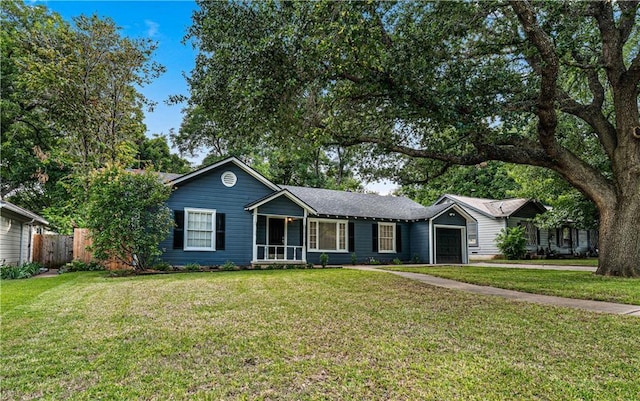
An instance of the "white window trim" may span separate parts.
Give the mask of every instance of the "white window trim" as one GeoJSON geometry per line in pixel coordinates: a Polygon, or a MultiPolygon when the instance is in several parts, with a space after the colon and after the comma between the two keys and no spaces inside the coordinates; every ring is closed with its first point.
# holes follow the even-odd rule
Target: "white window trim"
{"type": "Polygon", "coordinates": [[[184,240],[183,251],[215,251],[216,237],[216,209],[191,208],[184,208],[184,240]],[[186,244],[188,244],[188,214],[193,212],[204,213],[211,213],[212,217],[212,226],[211,247],[190,247],[186,244]]]}
{"type": "MultiPolygon", "coordinates": [[[[307,238],[308,250],[314,252],[337,253],[348,253],[349,231],[349,220],[319,219],[308,219],[307,230],[307,238]],[[311,225],[314,223],[335,223],[336,231],[336,249],[329,249],[311,248],[311,225]],[[339,249],[340,240],[339,236],[340,232],[340,224],[344,224],[344,228],[345,235],[344,239],[345,249],[339,249]]],[[[318,227],[316,224],[316,247],[320,241],[318,227]]]]}
{"type": "Polygon", "coordinates": [[[396,223],[378,223],[378,252],[381,253],[397,253],[396,250],[396,223]],[[392,227],[392,249],[390,250],[382,250],[381,243],[382,238],[381,235],[381,230],[383,226],[388,226],[392,227]]]}
{"type": "Polygon", "coordinates": [[[468,246],[476,248],[479,247],[478,227],[478,223],[476,222],[468,222],[467,225],[468,230],[467,231],[467,238],[468,246]],[[473,243],[469,240],[471,235],[475,235],[475,243],[473,243]],[[475,225],[475,229],[472,229],[473,225],[475,225]]]}

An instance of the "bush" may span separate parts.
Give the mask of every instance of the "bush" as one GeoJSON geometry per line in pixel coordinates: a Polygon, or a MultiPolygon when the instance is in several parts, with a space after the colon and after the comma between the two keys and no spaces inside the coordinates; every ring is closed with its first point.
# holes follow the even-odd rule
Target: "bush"
{"type": "Polygon", "coordinates": [[[235,263],[231,261],[227,260],[224,264],[220,266],[220,269],[226,271],[236,270],[237,267],[235,263]]]}
{"type": "Polygon", "coordinates": [[[164,272],[173,270],[173,268],[169,263],[165,262],[158,262],[160,263],[157,263],[151,267],[155,270],[164,272]]]}
{"type": "Polygon", "coordinates": [[[0,266],[0,279],[6,280],[15,279],[19,279],[28,278],[39,273],[42,266],[36,262],[32,262],[17,266],[0,266]]]}
{"type": "Polygon", "coordinates": [[[75,272],[82,271],[100,271],[106,269],[99,263],[94,261],[92,262],[86,263],[79,260],[74,260],[66,264],[59,269],[59,273],[75,272]]]}
{"type": "Polygon", "coordinates": [[[351,253],[351,263],[352,265],[356,265],[357,263],[357,258],[356,253],[351,253]]]}
{"type": "Polygon", "coordinates": [[[189,271],[201,271],[201,266],[197,263],[190,263],[186,265],[185,264],[184,270],[189,271]]]}
{"type": "Polygon", "coordinates": [[[153,264],[162,252],[158,246],[161,241],[166,238],[174,224],[171,212],[166,204],[172,188],[163,184],[153,172],[147,171],[141,174],[131,173],[118,166],[108,166],[91,174],[87,206],[88,218],[87,225],[91,232],[93,254],[99,260],[108,260],[114,258],[127,263],[137,270],[144,270],[153,264]]]}
{"type": "Polygon", "coordinates": [[[321,266],[324,268],[327,266],[329,260],[329,256],[325,253],[322,253],[319,258],[321,266]]]}
{"type": "Polygon", "coordinates": [[[519,259],[523,258],[526,252],[526,246],[525,229],[522,225],[517,227],[502,229],[496,237],[496,243],[498,248],[505,257],[510,260],[519,259]]]}
{"type": "Polygon", "coordinates": [[[398,258],[394,258],[392,262],[393,264],[397,265],[401,265],[402,263],[402,261],[398,258]]]}

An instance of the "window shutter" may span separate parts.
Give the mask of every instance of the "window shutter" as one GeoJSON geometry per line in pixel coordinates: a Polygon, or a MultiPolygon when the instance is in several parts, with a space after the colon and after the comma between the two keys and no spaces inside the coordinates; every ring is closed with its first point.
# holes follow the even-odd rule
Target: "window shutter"
{"type": "Polygon", "coordinates": [[[355,252],[355,226],[354,222],[349,222],[348,225],[348,252],[355,252]]]}
{"type": "Polygon", "coordinates": [[[183,249],[184,241],[184,210],[174,210],[174,224],[175,222],[173,233],[173,249],[183,249]]]}
{"type": "Polygon", "coordinates": [[[225,213],[216,213],[216,250],[225,250],[225,213]]]}
{"type": "Polygon", "coordinates": [[[400,224],[396,224],[396,251],[397,253],[401,253],[402,251],[402,233],[401,226],[400,224]]]}
{"type": "Polygon", "coordinates": [[[299,220],[299,245],[302,246],[304,242],[304,227],[303,220],[299,220]]]}
{"type": "Polygon", "coordinates": [[[378,225],[377,223],[373,223],[372,226],[372,251],[374,252],[378,252],[378,225]]]}

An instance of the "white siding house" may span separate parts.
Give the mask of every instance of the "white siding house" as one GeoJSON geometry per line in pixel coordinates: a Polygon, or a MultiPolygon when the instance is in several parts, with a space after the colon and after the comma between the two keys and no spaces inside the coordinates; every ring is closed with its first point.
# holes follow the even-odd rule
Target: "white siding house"
{"type": "Polygon", "coordinates": [[[0,200],[0,265],[20,265],[26,263],[31,262],[32,254],[33,235],[49,224],[45,219],[34,213],[3,200],[0,200]]]}
{"type": "Polygon", "coordinates": [[[538,201],[523,198],[499,200],[469,197],[446,194],[437,199],[436,204],[456,203],[477,220],[477,232],[473,233],[472,226],[468,230],[468,253],[470,258],[490,258],[500,254],[495,241],[496,236],[503,228],[524,225],[527,230],[527,248],[529,252],[536,252],[540,247],[545,248],[548,235],[546,230],[539,230],[530,222],[537,214],[545,212],[546,208],[538,201]]]}

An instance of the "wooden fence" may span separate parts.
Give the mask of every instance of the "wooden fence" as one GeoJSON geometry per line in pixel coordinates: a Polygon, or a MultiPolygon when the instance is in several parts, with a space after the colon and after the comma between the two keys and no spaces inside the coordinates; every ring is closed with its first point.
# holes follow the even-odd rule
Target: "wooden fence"
{"type": "MultiPolygon", "coordinates": [[[[92,253],[89,248],[92,244],[89,229],[74,229],[73,242],[73,260],[78,260],[87,263],[95,261],[92,253]]],[[[101,263],[107,270],[116,270],[131,269],[131,266],[114,259],[101,263]]]]}
{"type": "Polygon", "coordinates": [[[33,261],[41,264],[46,267],[53,268],[59,267],[72,260],[74,255],[74,237],[70,236],[43,234],[35,234],[33,238],[33,261]]]}

